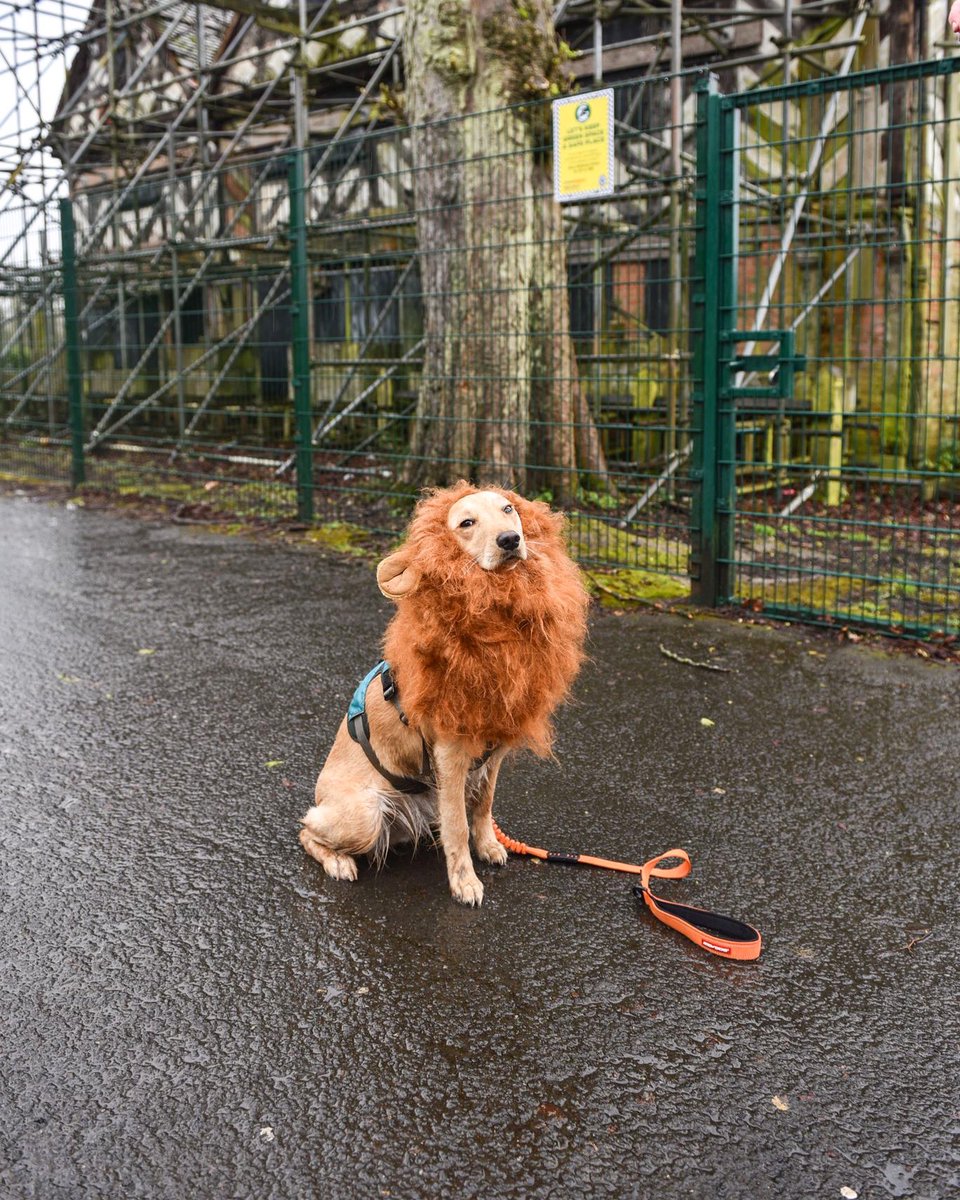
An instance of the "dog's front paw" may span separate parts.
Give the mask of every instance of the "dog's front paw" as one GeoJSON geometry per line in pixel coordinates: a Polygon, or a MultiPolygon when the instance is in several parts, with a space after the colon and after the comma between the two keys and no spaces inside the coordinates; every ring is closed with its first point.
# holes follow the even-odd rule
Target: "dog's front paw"
{"type": "Polygon", "coordinates": [[[484,862],[492,865],[501,866],[507,862],[508,856],[507,850],[491,835],[489,840],[476,839],[475,846],[477,857],[484,862]]]}
{"type": "Polygon", "coordinates": [[[450,889],[454,898],[465,905],[478,908],[482,903],[484,888],[471,866],[452,872],[450,878],[450,889]]]}

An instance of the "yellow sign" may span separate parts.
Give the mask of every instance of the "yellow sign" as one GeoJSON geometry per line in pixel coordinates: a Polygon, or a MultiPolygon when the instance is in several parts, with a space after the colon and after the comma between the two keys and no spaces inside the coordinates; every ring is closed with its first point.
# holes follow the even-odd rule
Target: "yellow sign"
{"type": "Polygon", "coordinates": [[[613,134],[614,102],[611,88],[553,101],[554,188],[556,201],[562,202],[612,194],[613,189],[614,147],[613,134]]]}

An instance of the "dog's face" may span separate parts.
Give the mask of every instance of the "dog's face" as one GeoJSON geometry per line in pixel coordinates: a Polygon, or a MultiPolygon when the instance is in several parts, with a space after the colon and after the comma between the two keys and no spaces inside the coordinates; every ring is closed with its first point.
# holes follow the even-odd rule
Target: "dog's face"
{"type": "Polygon", "coordinates": [[[451,505],[447,518],[447,528],[453,532],[464,551],[484,570],[511,569],[528,556],[520,517],[511,501],[501,493],[486,489],[466,495],[451,505]]]}
{"type": "Polygon", "coordinates": [[[537,529],[537,505],[514,495],[491,489],[474,491],[464,482],[454,488],[439,490],[421,503],[411,525],[408,543],[379,563],[377,578],[381,592],[390,599],[399,600],[419,588],[423,572],[441,557],[450,558],[450,537],[458,544],[467,559],[486,572],[510,571],[529,557],[526,537],[518,507],[530,513],[535,537],[537,529]]]}

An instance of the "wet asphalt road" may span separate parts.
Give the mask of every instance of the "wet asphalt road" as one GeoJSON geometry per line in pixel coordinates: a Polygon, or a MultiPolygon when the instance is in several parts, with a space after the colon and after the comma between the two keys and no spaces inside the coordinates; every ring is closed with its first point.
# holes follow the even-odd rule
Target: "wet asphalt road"
{"type": "Polygon", "coordinates": [[[355,682],[373,662],[388,613],[366,564],[325,561],[313,553],[0,497],[0,1197],[840,1197],[947,1197],[960,1186],[957,993],[958,671],[851,646],[840,649],[795,627],[777,631],[720,621],[594,613],[590,664],[559,724],[557,765],[520,758],[503,775],[496,812],[506,830],[535,843],[637,859],[679,844],[691,852],[695,871],[672,894],[756,922],[768,943],[760,963],[741,965],[709,957],[636,908],[627,878],[512,860],[502,871],[484,867],[485,906],[472,912],[449,899],[438,855],[427,848],[351,885],[329,882],[295,839],[314,779],[355,682]],[[658,642],[683,655],[725,661],[729,675],[690,669],[660,655],[658,642]]]}

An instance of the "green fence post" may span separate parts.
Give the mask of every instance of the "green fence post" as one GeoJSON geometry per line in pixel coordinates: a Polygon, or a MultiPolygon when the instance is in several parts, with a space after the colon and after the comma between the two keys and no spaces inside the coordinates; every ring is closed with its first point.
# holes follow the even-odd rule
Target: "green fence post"
{"type": "Polygon", "coordinates": [[[738,201],[737,194],[737,110],[725,105],[716,77],[711,75],[697,85],[697,121],[695,254],[691,296],[692,420],[693,448],[690,569],[692,597],[701,604],[714,606],[729,600],[732,590],[736,493],[736,412],[728,365],[732,348],[725,338],[736,322],[738,201]]]}
{"type": "Polygon", "coordinates": [[[716,367],[716,518],[715,569],[716,591],[713,603],[722,604],[734,600],[735,577],[736,470],[737,466],[736,424],[737,414],[733,371],[729,363],[737,348],[727,337],[738,325],[739,139],[739,110],[721,96],[718,100],[719,110],[719,251],[716,263],[718,278],[717,313],[718,355],[716,367]]]}
{"type": "Polygon", "coordinates": [[[718,80],[712,74],[697,85],[696,182],[695,247],[690,311],[692,384],[691,405],[693,452],[690,476],[692,485],[690,570],[692,597],[702,605],[717,604],[717,541],[716,518],[717,478],[717,388],[719,357],[719,328],[718,323],[720,219],[719,190],[720,158],[720,98],[718,80]]]}
{"type": "Polygon", "coordinates": [[[69,421],[71,438],[71,485],[75,488],[85,481],[83,406],[76,268],[75,228],[72,202],[68,197],[59,201],[61,232],[62,270],[69,421]]]}
{"type": "Polygon", "coordinates": [[[309,296],[305,192],[306,152],[299,150],[290,155],[288,176],[290,219],[291,293],[292,345],[298,516],[301,521],[312,521],[314,513],[312,471],[312,422],[310,377],[309,296]]]}

